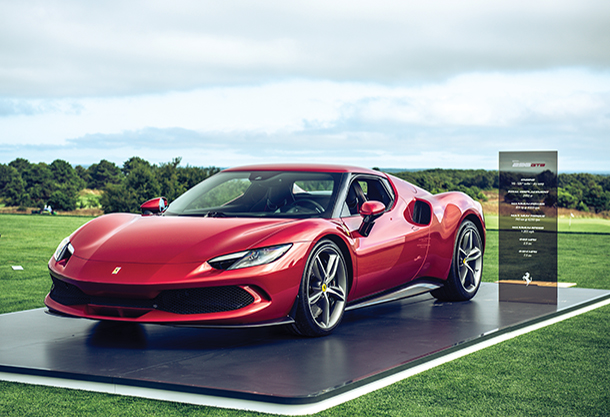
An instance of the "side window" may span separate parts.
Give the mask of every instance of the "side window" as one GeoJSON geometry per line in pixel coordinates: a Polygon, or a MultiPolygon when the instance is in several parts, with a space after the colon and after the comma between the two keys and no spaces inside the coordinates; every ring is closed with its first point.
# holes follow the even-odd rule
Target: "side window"
{"type": "Polygon", "coordinates": [[[357,215],[362,204],[366,201],[381,201],[387,208],[391,206],[394,198],[392,190],[390,186],[385,179],[369,177],[359,177],[352,181],[348,193],[346,200],[343,205],[341,217],[347,217],[357,215]]]}
{"type": "Polygon", "coordinates": [[[368,189],[368,182],[364,180],[357,180],[358,183],[361,189],[365,196],[367,195],[368,189]]]}
{"type": "Polygon", "coordinates": [[[393,200],[393,195],[390,194],[391,188],[387,182],[381,179],[366,179],[367,186],[367,190],[365,193],[367,200],[378,201],[382,202],[386,207],[386,209],[390,207],[393,200]]]}

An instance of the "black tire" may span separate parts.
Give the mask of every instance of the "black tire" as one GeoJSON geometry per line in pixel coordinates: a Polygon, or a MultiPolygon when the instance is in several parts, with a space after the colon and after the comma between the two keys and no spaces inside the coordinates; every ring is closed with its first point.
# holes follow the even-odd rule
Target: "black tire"
{"type": "Polygon", "coordinates": [[[306,336],[316,337],[330,334],[340,323],[344,313],[347,296],[348,278],[348,272],[343,254],[338,246],[330,240],[322,240],[314,246],[305,267],[298,296],[295,317],[295,322],[292,326],[294,331],[298,334],[306,336]]]}
{"type": "Polygon", "coordinates": [[[478,229],[472,221],[466,220],[460,225],[455,241],[450,273],[444,286],[431,292],[434,297],[443,301],[461,301],[470,300],[477,292],[480,286],[483,263],[483,243],[478,229]]]}

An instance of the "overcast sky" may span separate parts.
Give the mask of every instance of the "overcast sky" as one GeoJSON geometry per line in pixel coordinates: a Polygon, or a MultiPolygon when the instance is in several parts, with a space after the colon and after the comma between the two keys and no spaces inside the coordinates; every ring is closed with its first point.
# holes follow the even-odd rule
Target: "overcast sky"
{"type": "Polygon", "coordinates": [[[58,158],[84,166],[106,158],[120,165],[131,156],[139,156],[158,164],[181,156],[184,165],[224,167],[263,162],[319,162],[402,168],[498,168],[498,151],[558,150],[560,171],[610,171],[610,0],[412,1],[150,1],[0,1],[0,164],[22,156],[32,162],[50,162],[58,158]]]}

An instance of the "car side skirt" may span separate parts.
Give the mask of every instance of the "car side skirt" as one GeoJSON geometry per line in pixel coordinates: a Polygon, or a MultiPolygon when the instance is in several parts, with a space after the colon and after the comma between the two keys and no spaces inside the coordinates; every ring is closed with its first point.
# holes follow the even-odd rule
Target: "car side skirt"
{"type": "Polygon", "coordinates": [[[380,304],[394,301],[427,293],[443,286],[445,281],[432,279],[419,279],[404,286],[403,286],[368,297],[352,302],[346,307],[346,311],[358,309],[380,304]]]}

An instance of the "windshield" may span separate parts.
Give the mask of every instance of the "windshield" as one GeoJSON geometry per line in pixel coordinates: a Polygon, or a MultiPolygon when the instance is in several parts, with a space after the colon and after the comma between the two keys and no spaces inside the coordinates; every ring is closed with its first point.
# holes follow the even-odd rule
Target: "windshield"
{"type": "Polygon", "coordinates": [[[330,217],[341,179],[341,174],[333,173],[304,172],[252,171],[237,171],[235,172],[221,172],[205,180],[182,195],[169,205],[166,215],[173,215],[224,217],[294,217],[298,218],[319,217],[330,217]]]}

